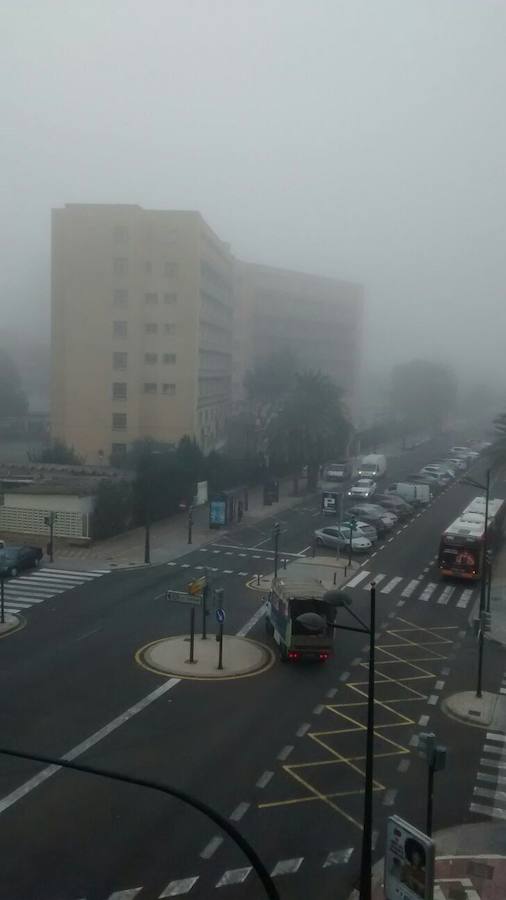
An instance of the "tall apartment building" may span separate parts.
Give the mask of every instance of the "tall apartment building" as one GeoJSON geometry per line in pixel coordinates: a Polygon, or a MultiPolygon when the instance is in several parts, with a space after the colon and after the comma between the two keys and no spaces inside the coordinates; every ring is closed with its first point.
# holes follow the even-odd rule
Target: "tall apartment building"
{"type": "Polygon", "coordinates": [[[73,445],[91,464],[124,454],[134,440],[148,436],[163,442],[177,442],[185,433],[196,437],[206,452],[223,441],[226,410],[230,403],[232,366],[233,263],[228,246],[218,239],[198,212],[145,210],[135,205],[90,205],[70,204],[52,213],[52,353],[51,416],[53,437],[73,445]]]}
{"type": "Polygon", "coordinates": [[[353,409],[361,359],[362,332],[364,304],[363,288],[358,284],[299,272],[240,262],[235,264],[236,318],[238,325],[234,336],[233,379],[233,394],[236,402],[240,400],[245,372],[263,357],[288,347],[293,351],[302,368],[319,370],[331,376],[342,389],[349,407],[353,409]]]}

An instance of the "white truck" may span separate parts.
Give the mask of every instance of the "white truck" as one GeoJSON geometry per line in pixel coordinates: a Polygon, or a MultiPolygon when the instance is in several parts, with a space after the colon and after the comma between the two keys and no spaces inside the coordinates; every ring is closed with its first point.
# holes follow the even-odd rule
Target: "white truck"
{"type": "Polygon", "coordinates": [[[395,482],[385,489],[385,493],[397,495],[407,502],[413,505],[426,505],[430,503],[432,499],[432,495],[428,484],[404,482],[395,482]]]}
{"type": "Polygon", "coordinates": [[[359,476],[375,479],[382,477],[386,473],[387,465],[386,456],[379,454],[370,454],[363,457],[360,462],[358,468],[358,472],[359,476]]]}

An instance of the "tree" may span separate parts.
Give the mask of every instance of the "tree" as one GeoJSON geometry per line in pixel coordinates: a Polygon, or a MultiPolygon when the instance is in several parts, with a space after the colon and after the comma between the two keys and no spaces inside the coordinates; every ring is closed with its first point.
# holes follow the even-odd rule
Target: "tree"
{"type": "Polygon", "coordinates": [[[99,540],[124,531],[130,526],[132,518],[132,487],[128,481],[116,481],[104,480],[99,483],[96,497],[92,523],[93,540],[99,540]]]}
{"type": "Polygon", "coordinates": [[[351,426],[343,404],[341,391],[331,378],[319,372],[308,371],[296,375],[294,385],[282,405],[278,415],[273,419],[269,431],[269,443],[271,459],[281,459],[287,461],[293,472],[297,473],[303,465],[308,465],[308,487],[315,490],[321,464],[332,456],[341,456],[345,451],[350,434],[351,426]]]}
{"type": "Polygon", "coordinates": [[[28,402],[21,385],[21,379],[15,365],[8,354],[2,348],[0,351],[0,418],[24,416],[28,410],[28,402]]]}
{"type": "Polygon", "coordinates": [[[73,447],[60,440],[55,440],[49,445],[37,451],[28,451],[28,457],[30,462],[62,465],[84,465],[84,459],[73,447]]]}
{"type": "Polygon", "coordinates": [[[408,429],[421,429],[425,428],[439,430],[457,404],[457,387],[455,378],[451,370],[444,365],[418,359],[396,365],[392,371],[392,387],[391,396],[394,409],[396,413],[408,429]]]}
{"type": "Polygon", "coordinates": [[[254,368],[246,373],[244,385],[248,401],[258,405],[271,407],[279,402],[282,398],[286,396],[292,387],[297,370],[297,358],[291,349],[287,348],[263,357],[256,362],[254,368]]]}

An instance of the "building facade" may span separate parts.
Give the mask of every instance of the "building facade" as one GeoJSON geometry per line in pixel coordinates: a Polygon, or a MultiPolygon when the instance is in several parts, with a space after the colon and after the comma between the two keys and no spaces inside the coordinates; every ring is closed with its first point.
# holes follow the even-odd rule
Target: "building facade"
{"type": "Polygon", "coordinates": [[[293,352],[301,368],[319,370],[329,375],[341,388],[348,406],[353,410],[361,361],[364,299],[362,286],[354,283],[255,264],[235,262],[236,319],[238,325],[234,339],[233,380],[234,399],[239,402],[245,373],[264,357],[286,349],[293,352]]]}
{"type": "Polygon", "coordinates": [[[228,246],[218,239],[198,212],[145,210],[134,205],[69,205],[52,213],[52,344],[51,415],[52,437],[75,447],[90,464],[122,457],[133,442],[143,437],[174,444],[185,434],[195,436],[206,452],[223,441],[226,412],[230,403],[232,368],[233,263],[228,246]]]}

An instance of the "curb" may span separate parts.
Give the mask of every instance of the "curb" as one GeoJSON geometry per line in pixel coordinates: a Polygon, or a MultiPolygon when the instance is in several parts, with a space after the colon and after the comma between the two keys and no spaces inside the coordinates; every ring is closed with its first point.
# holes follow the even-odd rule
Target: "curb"
{"type": "Polygon", "coordinates": [[[25,627],[28,621],[21,615],[17,614],[8,614],[13,621],[12,625],[2,632],[0,634],[0,639],[6,638],[11,635],[25,627]]]}
{"type": "MultiPolygon", "coordinates": [[[[178,640],[174,636],[158,639],[147,644],[137,650],[135,654],[135,662],[144,669],[165,678],[176,678],[187,681],[225,682],[247,678],[265,673],[274,665],[276,658],[272,649],[263,643],[243,637],[239,638],[233,634],[232,639],[254,646],[259,649],[261,656],[260,660],[242,670],[224,670],[227,674],[190,674],[190,671],[184,672],[159,667],[147,658],[150,650],[157,645],[172,640],[178,640]]],[[[210,635],[208,639],[214,644],[214,639],[210,635]]]]}

